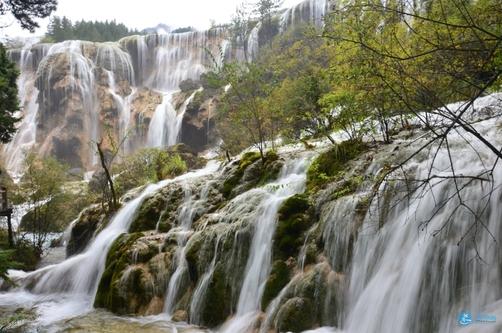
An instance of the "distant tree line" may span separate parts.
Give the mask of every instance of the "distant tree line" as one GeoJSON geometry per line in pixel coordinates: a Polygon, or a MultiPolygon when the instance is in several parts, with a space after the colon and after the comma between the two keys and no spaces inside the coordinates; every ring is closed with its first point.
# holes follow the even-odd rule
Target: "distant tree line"
{"type": "Polygon", "coordinates": [[[98,21],[86,21],[82,20],[74,23],[66,17],[62,17],[54,16],[48,26],[48,30],[45,36],[45,42],[61,42],[67,40],[85,40],[95,42],[116,41],[127,36],[141,34],[137,29],[130,29],[121,23],[117,23],[115,20],[102,22],[98,21]]]}

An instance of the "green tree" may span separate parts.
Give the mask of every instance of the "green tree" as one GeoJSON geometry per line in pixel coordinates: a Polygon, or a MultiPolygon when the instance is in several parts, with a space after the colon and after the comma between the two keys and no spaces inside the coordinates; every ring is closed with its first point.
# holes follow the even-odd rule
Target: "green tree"
{"type": "Polygon", "coordinates": [[[3,16],[10,12],[20,24],[22,28],[33,32],[40,25],[34,20],[37,18],[44,18],[49,16],[57,8],[57,0],[0,0],[0,16],[3,16]]]}
{"type": "Polygon", "coordinates": [[[68,210],[67,203],[64,199],[63,185],[66,179],[66,167],[53,158],[47,158],[43,159],[39,158],[33,153],[28,153],[25,160],[25,169],[19,185],[19,191],[17,195],[22,198],[29,207],[29,219],[27,223],[24,227],[27,232],[27,239],[37,251],[38,255],[42,254],[46,242],[50,233],[58,230],[63,223],[61,219],[64,214],[68,210]]]}
{"type": "Polygon", "coordinates": [[[264,100],[269,93],[270,86],[267,80],[269,74],[261,67],[254,63],[241,64],[233,63],[224,65],[221,73],[223,82],[230,83],[231,87],[224,95],[218,111],[219,116],[218,129],[224,140],[224,148],[228,151],[237,152],[246,147],[253,146],[259,150],[262,160],[266,159],[264,153],[267,146],[267,142],[274,138],[274,119],[267,110],[264,100]]]}
{"type": "Polygon", "coordinates": [[[284,0],[258,0],[254,5],[253,12],[258,18],[259,22],[261,23],[260,34],[261,39],[268,42],[270,44],[274,35],[278,32],[278,28],[277,24],[274,24],[274,15],[281,6],[284,0]]]}
{"type": "Polygon", "coordinates": [[[18,75],[18,71],[14,63],[8,58],[7,53],[3,45],[0,43],[0,91],[2,92],[0,95],[0,143],[8,143],[12,138],[16,130],[15,125],[20,119],[15,116],[15,112],[19,110],[18,91],[16,82],[18,75]]]}
{"type": "Polygon", "coordinates": [[[127,28],[124,24],[115,22],[115,20],[102,22],[98,21],[86,21],[82,20],[74,23],[66,17],[61,18],[56,16],[51,19],[45,38],[46,41],[57,42],[74,39],[91,41],[95,42],[116,41],[124,37],[131,35],[140,34],[137,30],[127,28]]]}

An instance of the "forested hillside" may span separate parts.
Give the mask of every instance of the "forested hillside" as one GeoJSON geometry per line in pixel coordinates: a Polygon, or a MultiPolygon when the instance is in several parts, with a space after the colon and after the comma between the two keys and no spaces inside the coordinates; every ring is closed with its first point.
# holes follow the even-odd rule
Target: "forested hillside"
{"type": "Polygon", "coordinates": [[[81,40],[97,42],[116,41],[127,36],[140,34],[139,30],[130,29],[121,23],[117,23],[115,20],[102,22],[98,21],[86,21],[84,20],[73,22],[66,17],[53,16],[49,25],[44,40],[46,42],[61,42],[67,40],[81,40]]]}

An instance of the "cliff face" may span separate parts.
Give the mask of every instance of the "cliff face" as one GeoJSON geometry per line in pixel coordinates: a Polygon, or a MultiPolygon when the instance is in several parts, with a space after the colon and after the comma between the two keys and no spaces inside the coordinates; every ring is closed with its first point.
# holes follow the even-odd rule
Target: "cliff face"
{"type": "Polygon", "coordinates": [[[99,50],[98,45],[87,43],[80,46],[81,53],[74,53],[74,51],[55,53],[44,58],[36,73],[35,87],[39,92],[37,97],[38,111],[36,118],[36,144],[40,155],[53,156],[74,168],[91,169],[95,163],[92,143],[104,136],[109,136],[104,131],[109,131],[117,143],[125,133],[123,121],[124,114],[127,113],[129,118],[127,127],[135,130],[127,134],[131,145],[127,148],[139,147],[144,144],[149,122],[157,106],[161,101],[161,95],[147,88],[138,89],[132,86],[130,80],[125,73],[128,68],[118,67],[112,72],[103,67],[95,67],[91,61],[99,50]]]}
{"type": "Polygon", "coordinates": [[[294,25],[308,22],[320,25],[328,6],[328,0],[307,0],[284,12],[275,19],[277,25],[273,33],[261,31],[261,25],[257,24],[250,32],[247,40],[233,46],[229,30],[225,28],[213,28],[206,31],[159,35],[129,36],[117,42],[95,43],[80,41],[68,41],[56,44],[36,44],[9,52],[11,59],[18,63],[21,73],[19,82],[23,121],[13,142],[3,148],[2,155],[9,173],[19,175],[22,170],[25,150],[33,149],[42,156],[53,156],[72,167],[87,170],[94,169],[97,161],[92,144],[103,137],[109,146],[109,137],[118,142],[126,138],[123,149],[126,154],[143,147],[165,147],[182,141],[196,151],[202,151],[218,142],[214,130],[214,118],[218,101],[217,92],[204,90],[194,93],[198,87],[182,87],[182,82],[188,80],[197,81],[202,73],[214,65],[214,61],[221,63],[229,60],[250,61],[258,54],[260,46],[267,43],[268,39],[294,25]]]}
{"type": "Polygon", "coordinates": [[[13,173],[20,173],[25,149],[33,149],[42,156],[53,156],[72,167],[87,170],[93,169],[97,162],[93,146],[94,142],[105,139],[105,145],[110,145],[110,140],[117,142],[124,140],[124,153],[130,153],[139,148],[151,146],[167,146],[181,141],[191,145],[194,150],[200,151],[207,147],[207,130],[202,130],[204,119],[210,119],[204,108],[191,106],[185,121],[185,135],[181,138],[181,126],[176,123],[183,118],[189,99],[195,92],[177,94],[177,99],[173,97],[181,82],[188,79],[198,79],[210,62],[209,54],[205,48],[214,53],[226,42],[226,32],[220,28],[207,31],[165,35],[133,36],[115,43],[95,43],[79,41],[69,41],[56,44],[39,44],[10,52],[11,59],[17,62],[21,70],[19,85],[24,118],[18,133],[12,143],[3,148],[7,168],[13,173]]]}

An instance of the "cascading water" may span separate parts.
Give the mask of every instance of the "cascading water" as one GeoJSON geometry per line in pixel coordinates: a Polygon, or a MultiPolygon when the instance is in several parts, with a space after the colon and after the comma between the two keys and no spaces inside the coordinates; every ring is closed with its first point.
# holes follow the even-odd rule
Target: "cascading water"
{"type": "MultiPolygon", "coordinates": [[[[220,64],[223,60],[219,50],[229,49],[229,43],[226,39],[227,32],[222,29],[212,29],[202,32],[128,37],[118,42],[96,43],[76,41],[67,41],[55,44],[28,45],[21,50],[14,50],[9,53],[18,63],[22,74],[19,79],[20,97],[24,110],[24,116],[13,142],[3,149],[6,156],[6,167],[13,175],[20,173],[24,158],[24,151],[37,143],[36,149],[41,155],[56,154],[58,158],[71,161],[72,165],[92,169],[98,158],[90,144],[99,140],[103,128],[114,127],[119,142],[126,136],[125,153],[144,146],[167,146],[177,143],[184,113],[193,96],[189,96],[177,111],[172,104],[172,96],[182,81],[188,79],[197,80],[212,62],[209,51],[220,64]],[[145,98],[138,94],[143,89],[150,89],[163,95],[162,103],[157,107],[149,126],[142,125],[143,113],[132,115],[132,106],[136,98],[145,98]],[[130,137],[126,134],[135,126],[136,135],[130,137]],[[112,97],[111,106],[106,99],[106,93],[112,97]],[[41,130],[39,134],[37,125],[41,130]]],[[[227,57],[233,53],[226,50],[227,57]]]]}
{"type": "Polygon", "coordinates": [[[328,0],[305,0],[293,7],[287,9],[284,13],[281,18],[280,27],[281,31],[286,31],[289,27],[306,22],[314,25],[318,27],[322,27],[324,15],[327,13],[328,7],[328,0]]]}
{"type": "MultiPolygon", "coordinates": [[[[342,271],[350,266],[343,312],[339,313],[340,332],[352,333],[365,332],[373,333],[386,332],[392,333],[409,332],[498,332],[501,324],[475,322],[468,328],[461,329],[458,323],[459,314],[463,311],[472,313],[474,321],[479,314],[492,317],[501,313],[500,300],[502,293],[499,283],[502,278],[499,261],[501,251],[497,241],[501,236],[499,223],[502,213],[498,203],[502,197],[500,186],[502,179],[502,170],[498,165],[493,172],[493,186],[482,180],[452,180],[452,162],[457,175],[478,175],[495,162],[495,156],[468,134],[460,131],[449,136],[450,152],[443,148],[435,157],[434,170],[440,170],[437,179],[432,181],[430,187],[409,193],[408,185],[401,182],[384,183],[381,187],[379,199],[374,202],[358,230],[357,239],[352,252],[349,239],[354,232],[347,220],[353,220],[357,195],[343,198],[327,208],[330,212],[325,222],[324,237],[327,247],[325,251],[335,269],[342,271]],[[449,153],[458,158],[450,160],[449,153]]],[[[413,160],[408,171],[413,174],[413,179],[427,179],[434,149],[429,156],[420,155],[413,160]]],[[[496,146],[502,145],[502,141],[496,130],[496,120],[492,119],[473,125],[496,146]]],[[[476,102],[475,109],[479,110],[493,102],[492,96],[476,102]]],[[[368,169],[374,169],[383,164],[381,159],[368,169]]]]}
{"type": "MultiPolygon", "coordinates": [[[[12,277],[21,289],[20,293],[24,293],[23,289],[28,289],[35,294],[48,295],[59,295],[59,297],[71,299],[71,302],[80,304],[76,308],[71,305],[69,310],[72,315],[91,310],[100,278],[103,273],[107,253],[113,242],[119,235],[127,231],[139,206],[148,195],[172,182],[186,182],[215,172],[219,165],[215,162],[210,162],[205,168],[185,174],[177,178],[163,181],[147,186],[139,196],[126,204],[120,209],[106,228],[101,231],[83,253],[70,258],[58,264],[47,266],[39,270],[29,273],[9,272],[12,277]]],[[[60,315],[67,315],[70,313],[66,312],[60,315]]],[[[63,308],[69,304],[62,304],[63,308]]],[[[57,316],[56,320],[61,317],[57,316]]]]}
{"type": "Polygon", "coordinates": [[[309,164],[309,158],[301,158],[299,159],[287,161],[283,168],[277,181],[255,191],[264,192],[264,197],[257,209],[257,214],[254,221],[255,227],[250,252],[246,267],[246,271],[239,297],[235,317],[223,326],[222,331],[226,333],[237,332],[248,332],[255,323],[260,309],[260,302],[268,275],[270,271],[272,248],[272,238],[275,230],[277,218],[277,213],[282,202],[289,197],[295,194],[303,192],[306,180],[306,170],[309,164]]]}
{"type": "Polygon", "coordinates": [[[21,51],[20,58],[18,63],[21,74],[18,79],[19,95],[20,105],[24,106],[23,120],[13,140],[4,147],[4,153],[6,157],[5,161],[5,166],[16,179],[20,176],[23,167],[24,155],[36,142],[36,133],[38,105],[37,100],[39,91],[35,86],[35,76],[32,69],[33,65],[33,56],[31,47],[28,43],[21,51]]]}
{"type": "Polygon", "coordinates": [[[174,145],[178,142],[184,114],[188,106],[193,99],[196,93],[200,91],[200,89],[191,94],[189,98],[185,100],[178,111],[175,108],[172,103],[172,100],[174,92],[169,92],[164,94],[161,104],[156,109],[149,126],[147,141],[148,146],[153,147],[161,147],[174,145]]]}
{"type": "MultiPolygon", "coordinates": [[[[13,142],[3,149],[7,170],[13,175],[19,175],[23,165],[24,151],[34,147],[35,152],[43,156],[52,155],[76,168],[92,170],[98,161],[92,144],[99,140],[104,129],[113,128],[116,141],[120,143],[125,135],[124,152],[129,153],[146,146],[154,147],[167,146],[177,143],[186,101],[178,111],[172,106],[173,95],[182,81],[187,79],[198,80],[201,74],[216,65],[221,66],[224,60],[251,61],[258,56],[261,23],[257,23],[245,41],[240,41],[240,46],[232,45],[228,28],[212,28],[208,30],[182,33],[165,33],[142,36],[129,36],[117,42],[96,43],[76,41],[67,41],[55,44],[39,44],[10,52],[12,58],[18,61],[21,72],[19,81],[20,99],[24,108],[24,116],[13,142]],[[155,112],[155,106],[149,106],[147,111],[141,103],[149,104],[142,93],[144,89],[159,93],[163,97],[155,112]],[[111,95],[113,103],[109,104],[107,95],[111,95]]],[[[286,11],[281,20],[284,28],[303,22],[319,23],[326,8],[325,2],[318,0],[308,0],[286,11]]]]}
{"type": "Polygon", "coordinates": [[[176,239],[178,244],[178,248],[176,252],[176,269],[169,282],[165,302],[164,310],[169,316],[173,316],[174,308],[180,288],[181,282],[187,272],[188,266],[185,256],[186,246],[188,238],[191,232],[191,228],[194,217],[199,205],[207,200],[208,191],[207,190],[207,186],[202,188],[199,200],[195,199],[190,188],[185,183],[184,188],[184,201],[179,210],[178,217],[178,228],[176,231],[176,239]]]}
{"type": "Polygon", "coordinates": [[[208,269],[201,278],[199,283],[194,292],[190,306],[190,322],[194,324],[201,324],[201,318],[200,314],[202,305],[205,299],[206,293],[211,279],[214,273],[216,264],[218,257],[218,253],[221,237],[219,234],[216,239],[214,253],[213,258],[208,269]]]}

